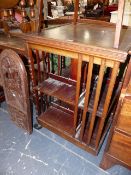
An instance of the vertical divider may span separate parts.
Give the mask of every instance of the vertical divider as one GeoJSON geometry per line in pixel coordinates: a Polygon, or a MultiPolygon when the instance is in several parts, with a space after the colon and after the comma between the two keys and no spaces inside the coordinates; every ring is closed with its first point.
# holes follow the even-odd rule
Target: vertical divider
{"type": "Polygon", "coordinates": [[[58,73],[59,77],[61,73],[61,57],[62,56],[58,55],[58,73]]]}
{"type": "Polygon", "coordinates": [[[110,80],[108,89],[105,101],[103,110],[101,118],[99,125],[98,131],[96,136],[95,147],[96,148],[98,147],[102,132],[102,131],[106,117],[108,110],[108,109],[110,102],[112,94],[116,79],[120,63],[116,61],[117,62],[114,62],[113,70],[112,71],[110,80]]]}
{"type": "Polygon", "coordinates": [[[48,75],[50,72],[50,54],[48,52],[46,55],[48,67],[48,75]]]}
{"type": "Polygon", "coordinates": [[[95,94],[95,98],[93,107],[93,111],[91,116],[91,120],[90,122],[88,135],[87,140],[87,144],[90,144],[90,142],[92,134],[95,121],[97,109],[100,95],[102,84],[104,75],[105,65],[105,61],[103,58],[101,61],[101,65],[99,73],[99,77],[98,79],[97,86],[95,94]]]}
{"type": "Polygon", "coordinates": [[[77,121],[77,117],[78,109],[78,105],[80,92],[80,88],[81,78],[81,74],[82,60],[83,55],[82,54],[78,54],[78,66],[77,77],[76,92],[75,108],[74,113],[74,136],[75,136],[77,121]]]}
{"type": "Polygon", "coordinates": [[[39,52],[40,51],[36,50],[35,49],[37,62],[38,74],[38,83],[41,82],[41,75],[40,62],[39,52]]]}
{"type": "Polygon", "coordinates": [[[80,139],[81,141],[83,136],[85,124],[86,119],[86,115],[88,108],[88,104],[90,92],[91,81],[93,68],[94,57],[93,56],[89,56],[89,60],[88,71],[87,78],[86,87],[86,91],[84,103],[84,109],[82,118],[82,122],[80,134],[80,139]]]}
{"type": "Polygon", "coordinates": [[[42,80],[44,81],[46,76],[47,76],[46,68],[45,64],[46,66],[46,54],[43,50],[42,52],[42,56],[43,68],[43,76],[42,80]]]}

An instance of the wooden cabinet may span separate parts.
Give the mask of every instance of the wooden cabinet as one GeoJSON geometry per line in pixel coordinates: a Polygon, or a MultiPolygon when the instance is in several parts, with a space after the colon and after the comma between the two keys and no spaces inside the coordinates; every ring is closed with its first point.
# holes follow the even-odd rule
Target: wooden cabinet
{"type": "Polygon", "coordinates": [[[110,145],[112,146],[110,146],[108,151],[109,155],[112,155],[122,162],[123,162],[127,165],[131,167],[131,138],[130,136],[119,132],[120,131],[115,131],[113,134],[113,135],[110,145]]]}
{"type": "Polygon", "coordinates": [[[101,167],[105,169],[109,168],[114,164],[120,164],[125,166],[130,169],[131,169],[131,60],[130,60],[124,81],[120,97],[116,112],[115,117],[112,128],[111,129],[108,141],[102,161],[100,165],[101,167]]]}

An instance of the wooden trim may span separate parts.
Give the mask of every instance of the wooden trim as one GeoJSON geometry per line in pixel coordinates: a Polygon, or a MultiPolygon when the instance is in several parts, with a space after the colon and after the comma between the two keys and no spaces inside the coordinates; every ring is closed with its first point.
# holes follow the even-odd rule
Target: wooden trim
{"type": "Polygon", "coordinates": [[[52,49],[56,49],[56,51],[60,49],[60,50],[64,50],[64,52],[71,53],[75,53],[73,54],[80,53],[90,55],[97,57],[106,58],[110,60],[118,61],[123,62],[126,60],[128,50],[122,51],[123,50],[119,50],[112,48],[104,48],[96,46],[94,46],[86,44],[76,43],[77,42],[62,41],[54,39],[43,37],[40,36],[36,34],[32,35],[33,34],[27,34],[21,33],[20,35],[17,33],[11,33],[11,36],[15,36],[23,39],[27,41],[30,46],[31,47],[36,49],[40,48],[40,51],[43,47],[47,48],[45,47],[52,49]]]}
{"type": "MultiPolygon", "coordinates": [[[[66,42],[66,44],[65,45],[64,41],[59,41],[59,42],[55,40],[51,39],[44,39],[41,43],[38,37],[37,42],[39,41],[39,43],[35,44],[34,45],[35,40],[32,44],[32,42],[29,42],[29,47],[32,48],[40,50],[43,50],[50,53],[54,53],[58,55],[70,57],[78,59],[78,53],[81,53],[85,55],[92,55],[94,57],[102,58],[110,60],[115,61],[125,62],[127,55],[127,53],[125,52],[119,51],[115,49],[106,49],[94,46],[87,45],[83,44],[80,45],[76,43],[66,42]]],[[[87,60],[86,60],[84,61],[89,61],[87,60]]]]}

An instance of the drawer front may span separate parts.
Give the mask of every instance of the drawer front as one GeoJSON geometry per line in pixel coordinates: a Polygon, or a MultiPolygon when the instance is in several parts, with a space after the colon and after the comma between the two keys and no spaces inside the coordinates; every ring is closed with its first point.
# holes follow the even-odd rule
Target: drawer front
{"type": "Polygon", "coordinates": [[[111,143],[109,149],[109,153],[113,156],[121,161],[122,161],[128,165],[129,166],[131,166],[131,137],[127,136],[117,132],[114,132],[113,139],[112,137],[111,143]]]}
{"type": "Polygon", "coordinates": [[[131,135],[131,100],[130,99],[126,99],[125,97],[119,116],[119,119],[118,119],[116,127],[126,132],[131,135]]]}

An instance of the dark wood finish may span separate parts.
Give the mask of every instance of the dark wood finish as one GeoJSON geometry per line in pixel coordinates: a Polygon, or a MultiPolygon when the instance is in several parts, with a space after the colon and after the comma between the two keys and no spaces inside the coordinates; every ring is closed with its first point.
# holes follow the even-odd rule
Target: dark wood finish
{"type": "Polygon", "coordinates": [[[66,110],[66,111],[62,108],[59,107],[59,108],[52,106],[50,106],[43,114],[38,117],[38,121],[42,126],[46,126],[48,125],[52,127],[56,127],[59,130],[61,130],[61,132],[65,132],[70,135],[74,134],[73,133],[73,114],[69,112],[66,110]]]}
{"type": "Polygon", "coordinates": [[[18,53],[22,55],[25,55],[26,57],[27,53],[26,45],[25,41],[17,37],[9,37],[4,34],[1,32],[0,33],[0,50],[7,49],[12,49],[18,53]]]}
{"type": "Polygon", "coordinates": [[[96,153],[94,149],[85,145],[85,143],[82,143],[77,139],[71,136],[74,134],[73,123],[73,115],[72,111],[66,109],[62,107],[60,107],[55,104],[55,105],[52,106],[48,108],[46,112],[40,115],[37,119],[40,124],[48,129],[64,138],[78,146],[83,149],[93,154],[94,155],[96,155],[96,153]]]}
{"type": "Polygon", "coordinates": [[[7,50],[5,49],[0,55],[0,68],[1,66],[0,72],[2,80],[2,84],[4,89],[5,94],[6,102],[7,103],[11,118],[14,122],[18,126],[24,129],[28,132],[31,133],[32,131],[32,122],[30,109],[29,94],[28,83],[26,71],[22,61],[18,54],[17,54],[12,50],[7,50]]]}
{"type": "Polygon", "coordinates": [[[64,80],[60,78],[58,79],[60,80],[55,79],[55,75],[54,78],[49,78],[39,85],[36,89],[41,92],[50,96],[53,96],[69,104],[74,106],[75,105],[75,101],[76,87],[68,83],[68,84],[61,80],[64,80]]]}
{"type": "MultiPolygon", "coordinates": [[[[72,24],[66,25],[59,27],[54,28],[46,29],[41,33],[39,35],[37,34],[22,34],[18,37],[21,37],[28,41],[31,45],[32,43],[32,48],[40,48],[41,45],[45,47],[45,51],[47,46],[48,47],[52,48],[52,52],[50,49],[50,52],[60,55],[64,52],[63,56],[70,56],[73,58],[78,58],[78,55],[75,54],[77,52],[84,54],[88,53],[88,54],[97,56],[98,57],[105,57],[109,59],[110,60],[119,60],[124,62],[125,58],[126,60],[127,52],[130,47],[129,40],[130,42],[131,37],[130,32],[131,34],[131,29],[129,28],[122,29],[122,33],[120,34],[124,37],[123,38],[120,43],[119,50],[117,49],[113,49],[113,43],[115,32],[115,28],[108,25],[105,22],[97,23],[94,22],[93,24],[81,23],[77,23],[75,28],[72,24]],[[34,44],[37,43],[37,46],[34,44]],[[74,55],[72,52],[75,52],[74,55]],[[65,52],[68,51],[67,53],[65,52]]],[[[14,35],[19,35],[16,33],[11,33],[14,35]]]]}
{"type": "Polygon", "coordinates": [[[8,8],[6,9],[11,8],[17,5],[19,1],[20,0],[1,0],[0,5],[0,6],[1,9],[8,8]]]}
{"type": "Polygon", "coordinates": [[[127,71],[125,76],[123,85],[120,96],[116,111],[115,116],[108,140],[108,141],[100,166],[101,167],[104,169],[105,169],[109,168],[115,164],[119,164],[131,169],[131,128],[130,130],[131,126],[131,58],[130,60],[127,71]]]}
{"type": "Polygon", "coordinates": [[[78,60],[74,59],[71,59],[71,67],[70,65],[71,69],[70,67],[70,73],[71,79],[72,79],[76,80],[77,78],[77,72],[78,64],[78,60]]]}

